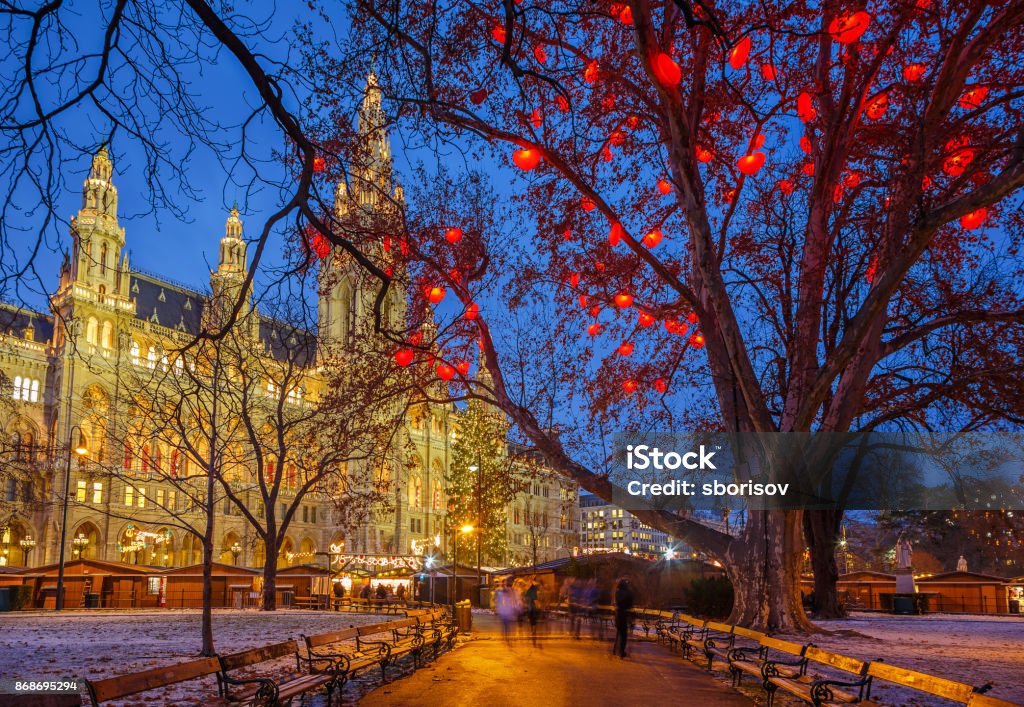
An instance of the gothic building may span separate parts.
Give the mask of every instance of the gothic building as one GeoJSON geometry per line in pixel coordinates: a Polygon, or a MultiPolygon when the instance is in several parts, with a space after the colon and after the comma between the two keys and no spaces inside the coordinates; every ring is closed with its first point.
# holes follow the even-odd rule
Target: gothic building
{"type": "MultiPolygon", "coordinates": [[[[159,435],[127,442],[133,408],[125,377],[135,371],[165,371],[184,364],[174,353],[190,342],[212,318],[223,316],[241,297],[253,343],[252,356],[275,356],[280,349],[275,320],[260,314],[243,291],[248,265],[242,220],[236,207],[229,212],[208,294],[132,268],[125,246],[131,238],[119,223],[114,164],[106,147],[98,150],[83,186],[81,207],[70,223],[71,248],[63,263],[49,313],[0,304],[0,370],[9,387],[0,406],[0,566],[35,566],[57,562],[66,462],[71,457],[66,555],[159,566],[186,566],[202,561],[201,541],[172,522],[167,509],[187,519],[191,510],[179,488],[164,479],[187,463],[185,456],[159,435]],[[70,451],[84,445],[83,455],[70,451]]],[[[458,414],[451,406],[425,405],[409,411],[399,437],[402,454],[393,464],[394,500],[353,528],[342,529],[328,500],[311,492],[295,515],[279,554],[280,566],[318,560],[314,555],[332,548],[356,553],[419,554],[447,541],[445,483],[458,414]]],[[[340,217],[357,218],[385,206],[377,202],[382,192],[402,201],[401,188],[394,185],[390,149],[378,92],[371,76],[359,116],[359,128],[370,155],[348,181],[338,184],[335,207],[340,217]]],[[[373,301],[358,269],[332,253],[321,267],[316,328],[324,339],[344,343],[369,329],[359,324],[372,314],[373,301]]],[[[215,560],[260,567],[265,559],[262,544],[229,500],[218,504],[215,513],[215,560]]],[[[401,322],[407,302],[394,292],[384,306],[384,316],[401,322]]],[[[303,389],[276,392],[288,396],[287,403],[302,404],[303,389]]],[[[281,468],[283,494],[292,492],[293,482],[281,468]]],[[[310,361],[310,386],[315,386],[315,361],[310,361]]]]}

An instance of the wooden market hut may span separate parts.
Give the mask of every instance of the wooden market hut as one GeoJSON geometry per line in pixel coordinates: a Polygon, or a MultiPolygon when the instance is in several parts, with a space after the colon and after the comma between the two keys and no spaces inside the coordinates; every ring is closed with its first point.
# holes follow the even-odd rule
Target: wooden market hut
{"type": "Polygon", "coordinates": [[[284,594],[290,592],[293,597],[300,598],[306,598],[314,596],[329,596],[331,592],[331,572],[324,566],[314,563],[306,563],[292,566],[278,570],[276,577],[278,596],[278,606],[288,606],[288,602],[284,600],[284,594]]]}
{"type": "MultiPolygon", "coordinates": [[[[869,570],[861,570],[838,576],[837,591],[841,600],[850,609],[879,610],[884,609],[882,595],[894,595],[896,583],[895,575],[869,570]]],[[[812,575],[804,575],[801,579],[801,590],[803,594],[809,595],[813,592],[814,584],[812,575]]]]}
{"type": "MultiPolygon", "coordinates": [[[[255,605],[254,593],[258,599],[259,591],[259,581],[263,576],[258,570],[214,562],[213,566],[212,583],[212,606],[216,608],[243,608],[255,605]]],[[[161,577],[165,584],[163,591],[165,605],[169,608],[202,608],[203,564],[198,564],[185,567],[169,569],[163,572],[161,577]]]]}
{"type": "MultiPolygon", "coordinates": [[[[158,606],[158,594],[151,591],[158,585],[161,569],[152,567],[86,558],[69,560],[65,564],[64,578],[65,608],[141,608],[158,606]]],[[[56,591],[59,569],[57,563],[22,571],[23,583],[33,587],[32,607],[52,609],[56,607],[56,591]]]]}
{"type": "Polygon", "coordinates": [[[918,593],[930,594],[928,607],[930,611],[976,613],[1008,613],[1008,579],[979,573],[954,571],[916,578],[918,593]]]}

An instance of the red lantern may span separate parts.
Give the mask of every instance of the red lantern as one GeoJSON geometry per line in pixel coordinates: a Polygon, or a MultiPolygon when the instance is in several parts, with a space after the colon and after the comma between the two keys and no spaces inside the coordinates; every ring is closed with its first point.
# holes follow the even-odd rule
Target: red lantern
{"type": "Polygon", "coordinates": [[[808,162],[803,165],[802,170],[803,173],[808,176],[814,176],[815,172],[815,166],[813,162],[808,162]]]}
{"type": "Polygon", "coordinates": [[[595,318],[599,316],[601,312],[601,305],[594,305],[590,310],[590,315],[595,318]]]}
{"type": "Polygon", "coordinates": [[[870,100],[865,108],[865,113],[871,120],[876,120],[882,117],[886,112],[889,106],[889,99],[887,93],[882,92],[870,100]]]}
{"type": "Polygon", "coordinates": [[[513,152],[513,161],[517,167],[525,171],[531,171],[540,163],[540,153],[537,149],[522,148],[513,152]]]}
{"type": "Polygon", "coordinates": [[[989,89],[984,86],[975,86],[969,88],[963,93],[958,102],[959,106],[966,110],[973,110],[979,108],[987,96],[989,89]]]}
{"type": "Polygon", "coordinates": [[[761,74],[764,80],[769,81],[774,81],[777,76],[777,72],[773,64],[769,63],[761,64],[761,74]]]}
{"type": "Polygon", "coordinates": [[[618,245],[624,233],[620,224],[617,222],[612,224],[609,235],[609,244],[614,247],[618,245]]]}
{"type": "Polygon", "coordinates": [[[467,361],[461,361],[457,363],[456,368],[459,374],[463,376],[468,376],[470,369],[470,363],[467,361]]]}
{"type": "Polygon", "coordinates": [[[681,70],[678,64],[666,53],[659,53],[655,58],[652,68],[655,77],[659,83],[666,87],[675,86],[681,81],[681,70]]]}
{"type": "Polygon", "coordinates": [[[563,95],[557,95],[556,98],[556,103],[558,107],[561,112],[567,112],[571,109],[568,101],[563,95]]]}
{"type": "Polygon", "coordinates": [[[642,243],[649,248],[655,248],[663,239],[663,234],[661,230],[656,228],[644,236],[642,240],[642,243]]]}
{"type": "Polygon", "coordinates": [[[326,163],[324,157],[315,157],[313,161],[313,168],[314,172],[320,172],[324,171],[326,163]]]}
{"type": "Polygon", "coordinates": [[[543,123],[543,119],[539,110],[533,109],[531,116],[531,122],[535,128],[540,128],[543,123]]]}
{"type": "Polygon", "coordinates": [[[318,258],[323,259],[329,255],[331,250],[331,244],[322,234],[318,233],[313,235],[312,248],[318,258]]]}
{"type": "Polygon", "coordinates": [[[778,181],[776,185],[777,189],[783,193],[787,195],[791,194],[794,190],[793,184],[790,180],[784,179],[778,181]]]}
{"type": "Polygon", "coordinates": [[[657,378],[654,382],[654,387],[657,391],[659,393],[663,394],[667,392],[667,385],[666,381],[662,378],[657,378]]]}
{"type": "Polygon", "coordinates": [[[702,334],[696,333],[689,338],[689,344],[694,348],[699,349],[704,347],[705,343],[705,338],[702,334]]]}
{"type": "Polygon", "coordinates": [[[615,305],[621,309],[629,308],[634,303],[634,297],[627,293],[621,292],[615,295],[614,299],[615,305]]]}
{"type": "Polygon", "coordinates": [[[664,325],[665,329],[670,333],[679,336],[685,335],[688,330],[688,325],[686,322],[678,320],[665,320],[664,325]]]}
{"type": "Polygon", "coordinates": [[[926,71],[926,65],[922,63],[912,63],[904,67],[902,73],[904,79],[910,82],[915,82],[921,79],[924,75],[926,71]]]}
{"type": "Polygon", "coordinates": [[[699,162],[704,163],[708,163],[713,159],[714,155],[712,151],[706,149],[699,145],[697,145],[695,150],[696,156],[699,162]]]}
{"type": "Polygon", "coordinates": [[[469,94],[470,99],[475,105],[479,105],[487,98],[488,92],[484,89],[479,89],[474,91],[469,94]]]}
{"type": "Polygon", "coordinates": [[[581,197],[581,208],[586,212],[594,211],[595,205],[593,201],[586,197],[581,197]]]}
{"type": "Polygon", "coordinates": [[[534,49],[534,55],[537,61],[542,64],[546,63],[547,59],[546,51],[543,45],[537,45],[534,49]]]}
{"type": "Polygon", "coordinates": [[[596,60],[588,63],[584,71],[583,77],[585,82],[589,83],[593,83],[597,81],[599,74],[599,68],[596,60]]]}
{"type": "Polygon", "coordinates": [[[506,33],[503,25],[497,23],[492,29],[491,33],[494,40],[500,44],[504,45],[506,41],[506,33]]]}
{"type": "Polygon", "coordinates": [[[644,312],[640,312],[638,319],[638,323],[640,327],[649,327],[655,322],[655,318],[651,315],[644,312]]]}
{"type": "Polygon", "coordinates": [[[623,382],[622,386],[624,390],[627,394],[632,394],[637,390],[638,386],[638,382],[634,379],[628,379],[623,382]]]}
{"type": "Polygon", "coordinates": [[[736,70],[740,69],[746,64],[751,48],[751,38],[745,35],[732,49],[729,56],[729,63],[732,68],[736,70]]]}
{"type": "Polygon", "coordinates": [[[451,365],[441,363],[436,368],[436,372],[439,378],[444,381],[450,381],[454,376],[456,372],[451,365]]]}
{"type": "Polygon", "coordinates": [[[813,147],[811,142],[809,138],[805,135],[800,137],[799,143],[801,150],[806,154],[811,154],[813,147]]]}
{"type": "Polygon", "coordinates": [[[620,356],[627,357],[633,353],[634,349],[634,344],[630,342],[624,342],[618,347],[617,352],[620,356]]]}
{"type": "Polygon", "coordinates": [[[413,349],[405,348],[397,350],[394,356],[396,362],[400,367],[405,367],[411,364],[414,358],[414,354],[413,349]]]}
{"type": "Polygon", "coordinates": [[[763,166],[765,162],[765,155],[761,151],[743,156],[738,160],[737,167],[741,173],[750,176],[755,175],[763,166]]]}
{"type": "Polygon", "coordinates": [[[440,286],[436,286],[429,289],[428,296],[429,301],[435,305],[440,303],[446,297],[446,291],[444,287],[440,286]]]}
{"type": "Polygon", "coordinates": [[[467,320],[472,321],[477,319],[479,312],[479,305],[475,303],[471,303],[467,308],[464,314],[464,318],[467,320]]]}
{"type": "Polygon", "coordinates": [[[749,141],[748,146],[748,151],[753,151],[759,149],[764,145],[766,138],[764,133],[758,133],[749,141]]]}
{"type": "Polygon", "coordinates": [[[462,238],[463,234],[462,229],[455,227],[446,230],[445,237],[448,242],[453,244],[458,242],[462,238]]]}
{"type": "Polygon", "coordinates": [[[580,307],[584,309],[588,306],[587,297],[581,293],[578,298],[578,302],[580,307]]]}
{"type": "Polygon", "coordinates": [[[829,33],[835,41],[843,44],[855,42],[866,32],[870,23],[871,17],[867,12],[861,11],[852,13],[844,13],[834,18],[829,25],[829,33]]]}
{"type": "Polygon", "coordinates": [[[668,195],[672,190],[672,184],[663,178],[658,180],[657,187],[660,193],[664,195],[668,195]]]}
{"type": "Polygon", "coordinates": [[[601,328],[601,323],[595,322],[588,326],[586,331],[589,336],[593,337],[597,336],[600,332],[601,328]]]}
{"type": "Polygon", "coordinates": [[[625,5],[618,13],[618,18],[621,23],[625,25],[632,25],[634,21],[631,8],[629,5],[625,5]]]}
{"type": "Polygon", "coordinates": [[[966,230],[974,230],[981,226],[987,218],[987,209],[983,207],[977,210],[964,215],[960,219],[960,225],[966,230]]]}
{"type": "Polygon", "coordinates": [[[860,172],[852,171],[844,176],[843,181],[843,186],[850,188],[856,187],[860,183],[861,177],[860,172]]]}
{"type": "Polygon", "coordinates": [[[687,318],[688,322],[692,324],[696,324],[699,320],[698,315],[692,311],[688,313],[687,318]]]}
{"type": "Polygon", "coordinates": [[[962,175],[973,160],[974,156],[974,150],[970,149],[962,149],[953,154],[946,159],[943,164],[943,169],[948,175],[956,177],[962,175]]]}
{"type": "Polygon", "coordinates": [[[797,114],[801,121],[806,122],[813,122],[817,117],[817,112],[813,105],[813,100],[810,94],[806,91],[799,94],[797,101],[797,114]]]}
{"type": "Polygon", "coordinates": [[[579,284],[579,272],[572,272],[569,276],[569,282],[570,286],[574,289],[578,288],[579,284]]]}

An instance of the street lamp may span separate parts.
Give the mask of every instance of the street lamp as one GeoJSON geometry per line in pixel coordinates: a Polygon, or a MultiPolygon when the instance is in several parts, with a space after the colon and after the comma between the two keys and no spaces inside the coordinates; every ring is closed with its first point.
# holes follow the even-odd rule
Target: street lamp
{"type": "Polygon", "coordinates": [[[58,568],[57,594],[55,604],[55,610],[62,610],[64,605],[63,594],[64,585],[65,553],[68,508],[69,500],[72,451],[80,457],[84,457],[88,452],[84,435],[80,427],[76,425],[71,428],[69,436],[69,451],[67,457],[65,473],[65,482],[62,513],[61,538],[59,553],[58,568]],[[78,434],[76,446],[72,447],[72,440],[76,439],[75,434],[76,430],[78,434]]]}
{"type": "Polygon", "coordinates": [[[238,558],[242,551],[242,548],[238,542],[236,541],[229,549],[233,557],[233,564],[237,565],[238,558]]]}
{"type": "Polygon", "coordinates": [[[473,525],[468,524],[461,527],[458,532],[454,533],[453,546],[453,559],[452,566],[453,588],[451,599],[453,610],[456,602],[457,582],[457,557],[458,537],[460,533],[467,535],[473,533],[475,529],[473,525]]]}
{"type": "Polygon", "coordinates": [[[89,539],[81,531],[76,538],[71,541],[75,548],[76,557],[82,558],[84,554],[85,548],[89,543],[89,539]]]}
{"type": "Polygon", "coordinates": [[[26,535],[19,543],[23,551],[23,562],[26,567],[28,567],[28,562],[27,557],[37,544],[37,541],[30,536],[32,535],[26,535]]]}
{"type": "MultiPolygon", "coordinates": [[[[477,488],[476,492],[477,508],[477,521],[482,527],[483,523],[482,514],[482,478],[482,471],[479,464],[475,464],[468,467],[470,471],[476,473],[477,479],[477,488]]],[[[481,559],[482,551],[482,532],[477,535],[477,564],[478,580],[477,584],[478,600],[479,601],[480,586],[482,583],[481,559]]]]}

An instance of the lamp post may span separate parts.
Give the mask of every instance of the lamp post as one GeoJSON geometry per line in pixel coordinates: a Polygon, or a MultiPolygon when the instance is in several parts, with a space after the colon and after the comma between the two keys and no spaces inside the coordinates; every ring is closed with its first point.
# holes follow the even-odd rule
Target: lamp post
{"type": "Polygon", "coordinates": [[[37,541],[30,536],[32,535],[26,535],[19,543],[23,551],[23,562],[26,567],[28,567],[28,556],[37,544],[37,541]]]}
{"type": "Polygon", "coordinates": [[[482,530],[483,526],[482,511],[482,469],[478,460],[477,464],[469,466],[469,470],[476,473],[477,479],[476,499],[477,501],[477,524],[481,528],[481,532],[477,534],[477,581],[478,603],[479,601],[479,593],[482,582],[481,560],[482,552],[482,530]]]}
{"type": "Polygon", "coordinates": [[[242,551],[241,545],[236,541],[229,549],[232,555],[233,559],[233,564],[237,566],[238,558],[242,551]]]}
{"type": "Polygon", "coordinates": [[[454,534],[453,545],[453,559],[452,566],[453,588],[451,599],[453,610],[456,602],[457,584],[457,556],[458,538],[459,534],[469,534],[473,533],[475,529],[473,525],[467,524],[458,529],[454,534]]]}
{"type": "Polygon", "coordinates": [[[59,551],[58,570],[57,593],[55,604],[55,610],[59,611],[63,609],[64,603],[63,591],[64,587],[65,551],[67,536],[67,521],[69,500],[72,451],[80,457],[85,456],[88,452],[84,436],[79,426],[75,425],[71,428],[69,436],[69,448],[66,461],[64,494],[62,508],[61,538],[59,551]],[[72,446],[76,430],[78,434],[78,442],[76,446],[72,446]]]}
{"type": "Polygon", "coordinates": [[[76,557],[82,558],[84,554],[85,548],[89,543],[89,539],[83,533],[79,533],[78,536],[71,541],[75,548],[76,557]]]}

